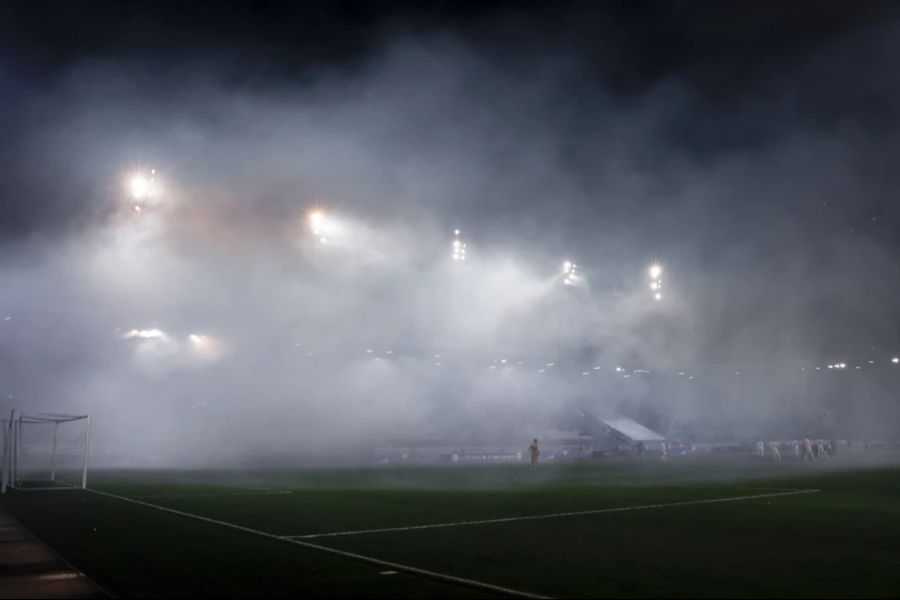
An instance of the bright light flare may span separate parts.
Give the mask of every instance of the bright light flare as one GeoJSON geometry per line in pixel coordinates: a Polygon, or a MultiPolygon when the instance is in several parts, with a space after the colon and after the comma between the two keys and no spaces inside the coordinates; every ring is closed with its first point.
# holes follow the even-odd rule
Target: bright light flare
{"type": "Polygon", "coordinates": [[[312,232],[318,239],[320,243],[325,244],[338,234],[340,228],[337,222],[333,219],[329,217],[320,209],[316,209],[309,213],[308,218],[309,226],[312,232]]]}
{"type": "Polygon", "coordinates": [[[155,329],[132,329],[122,335],[123,339],[159,339],[165,337],[165,333],[159,329],[153,328],[155,329]]]}
{"type": "Polygon", "coordinates": [[[210,361],[220,359],[224,353],[224,348],[221,342],[214,337],[205,334],[191,333],[188,337],[191,347],[197,357],[205,361],[210,361]]]}
{"type": "Polygon", "coordinates": [[[466,261],[466,252],[467,246],[460,237],[460,229],[455,229],[453,233],[454,237],[452,241],[452,257],[454,261],[466,261]]]}
{"type": "Polygon", "coordinates": [[[211,340],[208,336],[199,334],[189,334],[189,340],[195,345],[201,347],[205,346],[209,344],[211,340]]]}
{"type": "Polygon", "coordinates": [[[657,279],[661,276],[662,272],[662,267],[657,264],[653,264],[649,269],[650,278],[657,279]]]}
{"type": "Polygon", "coordinates": [[[148,174],[142,173],[132,174],[129,178],[127,184],[131,196],[134,200],[141,201],[151,198],[156,193],[155,176],[156,172],[153,168],[148,174]]]}
{"type": "Polygon", "coordinates": [[[563,263],[562,270],[562,274],[565,275],[563,282],[566,285],[574,285],[579,282],[581,278],[578,274],[578,268],[576,264],[568,260],[563,263]]]}

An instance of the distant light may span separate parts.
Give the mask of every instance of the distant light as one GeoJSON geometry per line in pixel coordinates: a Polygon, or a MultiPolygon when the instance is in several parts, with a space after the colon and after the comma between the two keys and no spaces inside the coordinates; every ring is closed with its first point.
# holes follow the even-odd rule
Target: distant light
{"type": "Polygon", "coordinates": [[[165,333],[163,331],[153,328],[155,329],[142,329],[144,330],[132,329],[121,336],[125,339],[139,338],[137,339],[156,339],[165,337],[165,333]]]}
{"type": "Polygon", "coordinates": [[[569,273],[572,268],[572,263],[569,261],[565,261],[563,264],[563,272],[565,273],[569,273]]]}
{"type": "Polygon", "coordinates": [[[900,357],[893,357],[890,361],[894,364],[900,364],[900,357]]]}
{"type": "Polygon", "coordinates": [[[192,333],[188,336],[191,343],[198,349],[203,349],[209,346],[213,343],[213,339],[207,335],[197,334],[192,333]]]}
{"type": "Polygon", "coordinates": [[[452,258],[456,261],[466,261],[466,254],[467,244],[462,241],[460,237],[460,229],[454,229],[454,237],[452,241],[452,258]]]}
{"type": "Polygon", "coordinates": [[[315,209],[307,215],[310,228],[313,234],[318,237],[321,243],[327,243],[329,239],[340,232],[340,225],[332,219],[328,218],[322,210],[315,209]]]}
{"type": "Polygon", "coordinates": [[[649,270],[650,276],[654,279],[658,279],[662,273],[662,269],[660,265],[652,265],[649,270]]]}
{"type": "Polygon", "coordinates": [[[657,292],[654,296],[654,299],[658,301],[662,299],[662,294],[657,292]]]}
{"type": "Polygon", "coordinates": [[[651,290],[655,290],[659,289],[659,283],[655,281],[653,281],[652,283],[651,281],[650,288],[651,290]]]}
{"type": "Polygon", "coordinates": [[[152,195],[152,179],[140,174],[135,174],[130,178],[128,183],[131,195],[134,199],[140,200],[148,198],[152,195]]]}

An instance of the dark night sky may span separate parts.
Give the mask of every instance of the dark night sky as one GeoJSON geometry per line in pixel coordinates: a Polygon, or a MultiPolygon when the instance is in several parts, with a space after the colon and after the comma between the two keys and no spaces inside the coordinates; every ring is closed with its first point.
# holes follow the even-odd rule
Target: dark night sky
{"type": "MultiPolygon", "coordinates": [[[[460,226],[490,270],[518,273],[496,290],[503,301],[528,293],[531,272],[552,272],[566,255],[584,263],[591,289],[576,298],[570,321],[590,323],[569,342],[606,358],[629,356],[649,365],[762,364],[890,356],[900,351],[900,208],[898,204],[900,133],[900,8],[889,2],[191,2],[8,2],[0,5],[0,190],[0,268],[10,285],[0,296],[0,309],[71,340],[108,326],[91,308],[102,305],[118,325],[184,323],[203,315],[210,326],[241,323],[244,345],[261,344],[257,331],[279,331],[303,321],[274,300],[287,272],[310,279],[314,264],[284,265],[274,232],[315,199],[410,243],[407,275],[368,266],[355,299],[321,303],[330,282],[309,288],[299,300],[316,326],[334,320],[348,331],[323,337],[355,346],[378,338],[420,347],[441,333],[462,347],[541,354],[568,325],[541,326],[527,320],[559,300],[544,297],[534,306],[493,306],[487,291],[477,319],[491,319],[491,339],[441,330],[427,309],[405,306],[398,296],[426,305],[443,287],[426,290],[421,281],[445,281],[423,257],[443,252],[444,234],[460,226]],[[92,251],[111,261],[117,250],[106,244],[121,203],[118,180],[135,165],[155,165],[177,186],[181,201],[161,238],[174,255],[153,266],[173,282],[150,292],[137,279],[128,290],[103,279],[92,251]],[[671,275],[671,302],[657,312],[635,303],[646,266],[659,259],[671,275]],[[259,296],[241,287],[249,279],[272,292],[258,317],[245,316],[259,296]],[[434,234],[437,249],[422,241],[434,234]]],[[[6,372],[24,372],[38,363],[59,368],[61,386],[91,372],[96,387],[115,344],[97,340],[95,355],[33,340],[24,329],[0,342],[6,372]],[[27,351],[8,340],[29,340],[27,351]]]]}
{"type": "MultiPolygon", "coordinates": [[[[877,145],[896,131],[897,115],[893,70],[896,45],[890,40],[899,11],[890,2],[797,2],[782,6],[770,3],[672,2],[545,3],[537,2],[150,2],[11,2],[0,7],[0,83],[6,108],[0,118],[7,166],[16,161],[16,147],[34,133],[26,116],[33,99],[53,94],[64,75],[84,63],[119,64],[133,70],[144,94],[162,100],[173,92],[170,86],[187,71],[206,67],[209,79],[235,90],[292,89],[314,84],[325,71],[351,72],[362,68],[396,38],[447,34],[470,45],[482,59],[524,73],[540,60],[578,61],[577,72],[559,79],[559,91],[575,122],[568,125],[579,129],[591,103],[601,94],[619,107],[638,106],[656,95],[680,96],[655,133],[684,152],[697,156],[737,153],[774,144],[797,131],[826,133],[850,124],[857,143],[877,145]]],[[[40,208],[45,198],[4,204],[1,215],[4,234],[14,236],[48,224],[48,215],[40,208]]],[[[859,217],[884,210],[891,193],[872,189],[860,202],[859,217]]],[[[27,196],[36,193],[19,174],[6,172],[4,188],[27,196]]],[[[877,179],[892,171],[888,157],[859,167],[877,179]]]]}

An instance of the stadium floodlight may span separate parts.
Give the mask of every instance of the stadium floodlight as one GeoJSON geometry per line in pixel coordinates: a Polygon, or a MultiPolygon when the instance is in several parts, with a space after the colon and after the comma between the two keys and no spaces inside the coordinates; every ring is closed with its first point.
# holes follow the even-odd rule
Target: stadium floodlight
{"type": "Polygon", "coordinates": [[[226,349],[222,342],[218,339],[212,336],[204,334],[190,333],[188,337],[191,347],[196,356],[205,361],[214,361],[223,357],[226,349]]]}
{"type": "Polygon", "coordinates": [[[461,233],[459,229],[455,229],[453,233],[452,248],[452,259],[455,261],[465,261],[466,259],[467,244],[461,239],[461,233]]]}
{"type": "Polygon", "coordinates": [[[133,199],[138,200],[142,200],[148,198],[151,194],[151,180],[143,174],[136,174],[131,177],[129,181],[129,188],[133,199]]]}
{"type": "MultiPolygon", "coordinates": [[[[149,172],[135,172],[128,176],[126,184],[130,198],[136,202],[142,202],[150,199],[158,193],[156,178],[156,169],[150,169],[149,172]]],[[[138,205],[136,205],[135,212],[142,212],[138,205]]]]}
{"type": "Polygon", "coordinates": [[[563,262],[562,273],[564,276],[563,283],[569,286],[574,285],[580,281],[581,277],[577,265],[573,262],[567,260],[563,262]]]}
{"type": "Polygon", "coordinates": [[[660,291],[663,283],[661,279],[662,267],[658,264],[654,264],[649,267],[649,274],[651,278],[650,289],[653,293],[654,300],[659,301],[662,299],[662,295],[660,291]]]}
{"type": "Polygon", "coordinates": [[[315,210],[309,214],[309,225],[314,235],[318,236],[321,243],[326,243],[327,239],[325,236],[327,225],[325,217],[322,211],[318,210],[315,210]]]}
{"type": "Polygon", "coordinates": [[[2,473],[0,480],[0,491],[5,492],[8,487],[21,490],[48,489],[85,489],[87,480],[87,470],[90,441],[90,417],[86,415],[38,414],[29,415],[18,413],[13,409],[9,418],[2,421],[3,442],[2,473]]]}
{"type": "Polygon", "coordinates": [[[159,329],[153,328],[155,329],[132,329],[121,336],[125,339],[131,339],[135,338],[140,339],[156,339],[165,337],[165,333],[159,329]]]}
{"type": "Polygon", "coordinates": [[[314,209],[308,215],[308,220],[309,226],[313,234],[318,238],[319,242],[324,244],[328,243],[330,239],[340,232],[340,224],[333,219],[326,215],[324,211],[320,209],[314,209]]]}

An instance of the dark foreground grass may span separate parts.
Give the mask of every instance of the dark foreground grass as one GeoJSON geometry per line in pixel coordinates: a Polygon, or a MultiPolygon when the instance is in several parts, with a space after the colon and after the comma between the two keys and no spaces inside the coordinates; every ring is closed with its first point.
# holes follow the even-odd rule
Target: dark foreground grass
{"type": "MultiPolygon", "coordinates": [[[[312,542],[395,562],[544,595],[582,597],[900,597],[900,468],[767,464],[737,458],[724,459],[685,459],[670,462],[604,461],[545,467],[533,474],[518,466],[388,468],[237,473],[221,471],[144,471],[96,473],[92,485],[97,489],[279,535],[301,535],[772,494],[789,489],[821,489],[820,493],[506,523],[318,538],[312,542]],[[287,490],[289,494],[256,495],[269,490],[287,490]]],[[[122,596],[339,596],[472,597],[486,593],[414,575],[383,575],[383,568],[84,492],[29,492],[6,495],[2,506],[99,583],[122,596]]]]}

